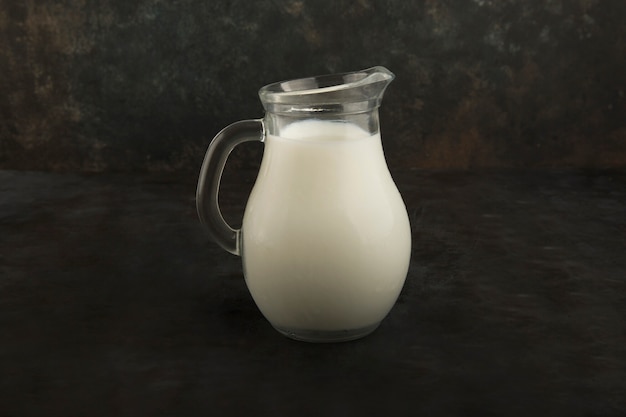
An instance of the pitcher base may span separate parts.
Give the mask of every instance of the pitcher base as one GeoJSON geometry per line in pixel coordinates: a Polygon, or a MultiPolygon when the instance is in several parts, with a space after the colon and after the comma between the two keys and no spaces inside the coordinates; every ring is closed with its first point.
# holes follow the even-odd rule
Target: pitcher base
{"type": "Polygon", "coordinates": [[[290,329],[274,326],[274,328],[280,333],[289,338],[300,341],[316,343],[330,343],[343,342],[355,340],[366,336],[373,332],[378,327],[380,323],[375,323],[375,324],[365,327],[357,329],[331,331],[315,330],[290,329]]]}

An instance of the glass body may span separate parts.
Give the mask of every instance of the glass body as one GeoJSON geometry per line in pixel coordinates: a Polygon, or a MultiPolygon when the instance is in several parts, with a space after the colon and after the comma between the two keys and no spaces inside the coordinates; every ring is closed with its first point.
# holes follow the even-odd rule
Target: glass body
{"type": "Polygon", "coordinates": [[[372,332],[390,311],[402,288],[408,271],[411,245],[411,234],[406,208],[390,174],[384,157],[379,126],[378,109],[385,89],[394,75],[380,66],[363,71],[309,78],[272,84],[262,88],[259,93],[266,112],[264,119],[238,122],[219,133],[209,147],[198,186],[198,213],[214,239],[228,251],[242,256],[246,283],[260,311],[277,330],[291,338],[308,341],[330,342],[356,339],[372,332]],[[246,207],[241,230],[232,229],[222,219],[217,202],[220,175],[229,152],[237,144],[248,140],[262,140],[265,145],[260,171],[246,207]]]}

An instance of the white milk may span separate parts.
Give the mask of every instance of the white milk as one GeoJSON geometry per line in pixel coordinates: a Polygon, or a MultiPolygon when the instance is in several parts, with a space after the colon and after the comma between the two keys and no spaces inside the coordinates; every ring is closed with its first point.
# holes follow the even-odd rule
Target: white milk
{"type": "Polygon", "coordinates": [[[305,121],[292,124],[281,132],[281,137],[267,136],[260,172],[245,211],[242,229],[244,270],[248,287],[259,309],[274,326],[289,329],[328,331],[358,329],[377,324],[389,313],[401,290],[408,270],[411,240],[409,222],[405,206],[388,170],[383,153],[379,133],[372,136],[355,125],[337,122],[305,121]]]}

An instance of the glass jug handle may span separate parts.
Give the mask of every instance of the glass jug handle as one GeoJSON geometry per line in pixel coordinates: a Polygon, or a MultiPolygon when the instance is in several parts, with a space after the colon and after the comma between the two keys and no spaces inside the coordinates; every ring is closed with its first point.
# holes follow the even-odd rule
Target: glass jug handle
{"type": "Polygon", "coordinates": [[[201,223],[205,225],[212,238],[227,251],[236,255],[240,255],[240,240],[241,230],[231,228],[223,218],[218,202],[218,195],[221,178],[227,159],[232,150],[240,143],[254,141],[263,141],[265,137],[263,119],[255,119],[236,122],[228,126],[219,132],[210,143],[201,168],[196,194],[196,207],[201,223]]]}

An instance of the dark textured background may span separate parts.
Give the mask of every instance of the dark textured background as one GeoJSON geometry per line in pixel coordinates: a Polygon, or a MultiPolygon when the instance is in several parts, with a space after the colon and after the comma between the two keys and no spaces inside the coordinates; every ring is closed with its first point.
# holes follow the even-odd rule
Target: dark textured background
{"type": "MultiPolygon", "coordinates": [[[[261,85],[289,78],[385,65],[397,74],[382,105],[382,128],[388,160],[397,168],[454,169],[560,167],[613,168],[626,166],[626,4],[623,0],[425,0],[293,1],[193,0],[0,0],[0,168],[87,171],[197,171],[207,143],[220,128],[236,120],[263,115],[256,93],[261,85]]],[[[254,147],[234,155],[235,167],[260,149],[254,147]]]]}
{"type": "MultiPolygon", "coordinates": [[[[333,1],[138,0],[0,0],[0,416],[222,415],[413,415],[620,417],[626,416],[626,239],[626,172],[593,170],[626,166],[626,0],[375,0],[333,1]],[[211,243],[198,223],[194,205],[195,176],[210,138],[227,123],[263,114],[256,91],[266,83],[299,76],[365,68],[384,64],[398,75],[383,101],[382,118],[385,152],[411,218],[413,246],[411,267],[400,300],[378,330],[362,342],[323,346],[292,343],[281,337],[263,318],[245,288],[240,260],[211,243]],[[28,169],[60,171],[134,171],[93,175],[24,172],[28,169]],[[479,170],[485,168],[523,168],[514,172],[428,172],[432,169],[479,170]],[[581,169],[531,170],[549,167],[581,169]]],[[[239,227],[262,144],[241,146],[230,161],[221,193],[224,216],[239,227]]]]}

